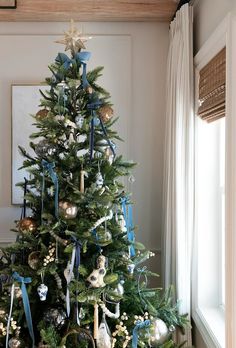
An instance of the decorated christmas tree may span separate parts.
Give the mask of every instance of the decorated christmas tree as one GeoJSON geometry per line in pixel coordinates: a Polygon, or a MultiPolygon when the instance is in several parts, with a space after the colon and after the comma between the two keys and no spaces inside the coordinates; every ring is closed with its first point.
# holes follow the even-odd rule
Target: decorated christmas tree
{"type": "Polygon", "coordinates": [[[186,316],[178,315],[178,306],[172,303],[172,290],[163,292],[160,288],[148,288],[148,277],[157,275],[148,270],[144,262],[155,255],[135,240],[134,226],[132,219],[132,205],[131,194],[127,192],[121,178],[129,175],[134,163],[125,160],[116,154],[117,148],[115,143],[120,140],[118,134],[112,127],[115,120],[109,94],[96,83],[103,69],[99,67],[89,72],[86,71],[86,65],[91,53],[84,51],[86,38],[82,37],[72,22],[70,29],[60,41],[71,54],[59,53],[49,68],[51,77],[45,79],[49,88],[44,92],[40,91],[42,97],[39,111],[34,116],[34,123],[39,131],[31,135],[30,146],[36,154],[32,156],[20,147],[20,151],[24,157],[23,168],[29,172],[29,178],[20,184],[24,190],[24,202],[21,219],[16,223],[17,238],[15,243],[2,250],[1,264],[0,315],[0,347],[20,348],[33,347],[41,348],[72,347],[122,348],[129,347],[177,347],[173,340],[173,333],[178,328],[183,328],[187,323],[186,316]]]}

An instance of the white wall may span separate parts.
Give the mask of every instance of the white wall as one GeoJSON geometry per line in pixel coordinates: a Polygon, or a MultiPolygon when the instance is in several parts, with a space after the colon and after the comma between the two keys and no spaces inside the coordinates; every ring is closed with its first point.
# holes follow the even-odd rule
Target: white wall
{"type": "MultiPolygon", "coordinates": [[[[109,71],[110,78],[120,82],[120,93],[124,99],[124,105],[130,105],[130,114],[126,111],[125,117],[129,118],[128,122],[124,120],[122,133],[127,137],[128,145],[127,153],[130,158],[140,163],[135,172],[136,181],[132,188],[136,202],[135,213],[135,222],[139,227],[137,239],[141,239],[152,250],[159,250],[161,246],[161,215],[163,159],[163,147],[165,108],[165,90],[166,64],[168,44],[168,25],[163,23],[83,23],[84,32],[95,36],[95,40],[88,44],[88,48],[97,53],[92,56],[93,64],[104,64],[106,69],[106,62],[114,58],[114,43],[120,38],[119,44],[124,40],[124,58],[122,50],[116,53],[122,59],[126,59],[129,65],[128,76],[123,77],[123,82],[116,71],[109,71]],[[105,40],[106,44],[102,44],[100,49],[98,42],[105,40]],[[96,42],[96,37],[101,39],[96,42]],[[105,61],[100,61],[103,56],[105,61]]],[[[28,84],[43,81],[46,76],[50,76],[47,65],[53,61],[57,52],[63,48],[53,42],[68,27],[68,23],[0,23],[0,43],[1,47],[0,56],[0,138],[0,242],[12,240],[13,236],[9,231],[14,225],[13,220],[19,218],[20,212],[19,207],[11,207],[11,84],[18,83],[24,83],[28,84]]],[[[158,271],[160,264],[160,256],[157,261],[156,267],[158,271]]],[[[114,99],[119,100],[116,89],[114,99]]],[[[118,108],[122,112],[122,104],[118,108]]]]}
{"type": "Polygon", "coordinates": [[[203,44],[209,37],[217,26],[223,19],[229,11],[232,11],[236,9],[236,0],[195,0],[194,5],[194,50],[196,54],[203,44]]]}

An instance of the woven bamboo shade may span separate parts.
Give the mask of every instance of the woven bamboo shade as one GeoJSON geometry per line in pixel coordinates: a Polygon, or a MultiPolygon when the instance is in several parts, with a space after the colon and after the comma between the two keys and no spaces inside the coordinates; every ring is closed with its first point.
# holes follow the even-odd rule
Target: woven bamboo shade
{"type": "Polygon", "coordinates": [[[200,70],[199,77],[199,101],[198,116],[207,121],[207,122],[211,122],[216,120],[225,116],[225,108],[226,86],[226,48],[223,48],[209,63],[200,70]]]}

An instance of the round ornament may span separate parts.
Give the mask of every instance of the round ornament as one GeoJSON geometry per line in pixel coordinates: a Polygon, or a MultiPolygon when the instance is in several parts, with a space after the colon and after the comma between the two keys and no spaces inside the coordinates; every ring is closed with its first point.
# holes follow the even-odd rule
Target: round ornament
{"type": "Polygon", "coordinates": [[[13,337],[9,340],[8,344],[9,348],[23,348],[23,347],[22,343],[20,339],[15,337],[13,337]]]}
{"type": "Polygon", "coordinates": [[[108,105],[105,105],[98,109],[98,111],[97,111],[101,119],[104,123],[108,122],[113,116],[114,112],[112,108],[108,105]]]}
{"type": "Polygon", "coordinates": [[[98,244],[100,246],[105,246],[111,243],[112,241],[112,235],[110,231],[101,226],[97,229],[96,238],[96,244],[98,244]]]}
{"type": "Polygon", "coordinates": [[[36,114],[36,119],[41,120],[47,117],[48,116],[49,110],[48,110],[46,108],[39,110],[36,114]]]}
{"type": "Polygon", "coordinates": [[[18,225],[17,225],[20,232],[24,234],[31,233],[35,233],[37,229],[37,225],[36,221],[32,218],[31,217],[27,217],[22,219],[18,222],[18,225]]]}
{"type": "Polygon", "coordinates": [[[150,331],[151,337],[151,342],[152,346],[158,345],[158,346],[162,344],[168,339],[169,335],[169,331],[167,326],[164,321],[158,318],[159,319],[155,319],[152,323],[152,327],[150,331]]]}
{"type": "Polygon", "coordinates": [[[48,323],[52,325],[56,328],[58,329],[62,328],[65,324],[66,320],[66,314],[63,308],[51,308],[47,310],[44,315],[44,320],[48,323]]]}
{"type": "Polygon", "coordinates": [[[65,81],[63,79],[61,82],[57,84],[57,87],[59,91],[59,93],[63,93],[64,91],[68,89],[68,87],[65,81]]]}
{"type": "Polygon", "coordinates": [[[36,143],[35,149],[35,153],[38,155],[36,156],[43,157],[49,155],[49,156],[53,155],[56,151],[56,146],[48,141],[47,139],[43,139],[45,140],[41,140],[37,145],[36,143]]]}
{"type": "Polygon", "coordinates": [[[60,201],[59,204],[59,213],[63,218],[68,219],[72,219],[76,218],[78,211],[78,207],[74,204],[67,201],[60,201]]]}
{"type": "Polygon", "coordinates": [[[40,264],[40,252],[38,251],[34,251],[30,253],[28,257],[28,263],[30,267],[34,270],[37,270],[39,268],[40,264]]]}
{"type": "Polygon", "coordinates": [[[93,88],[90,86],[89,85],[86,89],[86,90],[88,94],[92,94],[93,92],[93,88]]]}

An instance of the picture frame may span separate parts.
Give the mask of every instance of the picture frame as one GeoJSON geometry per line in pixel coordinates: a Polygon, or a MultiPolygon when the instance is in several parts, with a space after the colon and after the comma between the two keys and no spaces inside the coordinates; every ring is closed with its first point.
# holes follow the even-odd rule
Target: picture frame
{"type": "Polygon", "coordinates": [[[29,173],[23,169],[19,171],[18,169],[22,166],[24,159],[19,150],[19,145],[23,147],[29,154],[33,156],[35,155],[29,144],[30,140],[29,137],[33,132],[38,131],[36,127],[31,124],[35,122],[32,115],[35,115],[39,109],[40,100],[42,97],[39,90],[46,91],[48,87],[47,85],[35,84],[30,85],[24,84],[14,84],[11,86],[12,92],[12,159],[12,185],[11,199],[12,205],[20,205],[23,201],[23,190],[15,185],[19,182],[23,182],[24,178],[29,179],[29,173]]]}
{"type": "Polygon", "coordinates": [[[17,0],[0,0],[0,9],[16,9],[17,7],[17,0]]]}

